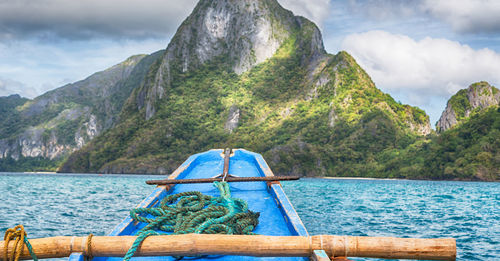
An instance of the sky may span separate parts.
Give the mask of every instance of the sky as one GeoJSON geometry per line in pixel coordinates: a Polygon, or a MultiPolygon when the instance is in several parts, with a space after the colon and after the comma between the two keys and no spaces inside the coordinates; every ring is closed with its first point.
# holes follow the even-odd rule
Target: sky
{"type": "MultiPolygon", "coordinates": [[[[342,50],[348,51],[368,73],[379,88],[401,102],[422,108],[430,115],[432,126],[438,120],[449,98],[460,89],[466,88],[472,83],[484,80],[500,88],[500,1],[492,0],[277,0],[286,8],[313,21],[321,28],[326,50],[334,54],[342,50]]],[[[153,52],[165,48],[176,29],[194,8],[197,0],[81,0],[77,1],[57,0],[0,0],[0,96],[19,94],[24,97],[33,98],[50,90],[85,78],[93,73],[107,68],[124,60],[131,55],[153,52]]]]}

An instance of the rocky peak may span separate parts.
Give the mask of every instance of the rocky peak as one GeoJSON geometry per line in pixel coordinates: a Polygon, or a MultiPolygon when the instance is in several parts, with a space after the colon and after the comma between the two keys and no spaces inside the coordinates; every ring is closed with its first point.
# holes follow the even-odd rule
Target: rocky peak
{"type": "Polygon", "coordinates": [[[281,45],[300,24],[299,20],[289,11],[280,6],[276,0],[221,0],[217,1],[209,0],[201,0],[195,8],[192,14],[183,22],[167,49],[166,59],[170,60],[173,56],[179,59],[180,69],[184,72],[207,62],[218,56],[225,55],[235,72],[239,74],[246,71],[255,65],[273,56],[276,51],[281,45]]]}
{"type": "Polygon", "coordinates": [[[95,103],[95,100],[107,98],[116,93],[117,90],[113,90],[119,82],[127,78],[135,67],[146,55],[135,55],[130,57],[123,62],[115,65],[105,70],[93,74],[85,79],[69,84],[63,86],[37,97],[23,108],[23,115],[27,117],[34,117],[44,112],[49,109],[51,105],[62,103],[72,102],[77,104],[82,103],[90,104],[95,103]]]}
{"type": "MultiPolygon", "coordinates": [[[[500,101],[500,93],[498,89],[492,86],[487,82],[483,82],[485,81],[473,84],[468,88],[467,93],[467,97],[469,101],[472,108],[473,109],[477,108],[484,109],[491,106],[498,105],[500,101]]],[[[466,116],[470,116],[467,113],[466,116]]]]}
{"type": "Polygon", "coordinates": [[[165,96],[165,88],[169,87],[175,72],[182,73],[191,71],[204,64],[218,58],[236,73],[240,74],[245,72],[274,55],[280,46],[294,33],[307,30],[311,31],[309,47],[307,47],[308,59],[316,60],[326,54],[319,29],[310,21],[302,17],[295,16],[292,12],[285,9],[275,0],[201,0],[190,15],[179,28],[168,46],[163,59],[150,86],[141,96],[146,100],[137,101],[146,106],[146,119],[151,118],[155,112],[155,102],[165,96]]]}
{"type": "Polygon", "coordinates": [[[474,112],[481,111],[491,106],[499,105],[500,101],[500,91],[486,82],[482,81],[471,85],[466,89],[461,90],[451,97],[447,104],[447,106],[436,125],[437,130],[440,132],[444,131],[450,128],[469,117],[474,112]]]}

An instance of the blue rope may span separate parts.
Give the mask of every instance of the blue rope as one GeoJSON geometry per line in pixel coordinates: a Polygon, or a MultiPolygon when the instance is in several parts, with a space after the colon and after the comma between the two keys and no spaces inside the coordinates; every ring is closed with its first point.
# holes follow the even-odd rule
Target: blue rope
{"type": "Polygon", "coordinates": [[[124,261],[130,260],[146,237],[153,235],[160,235],[157,231],[168,232],[174,234],[186,234],[190,233],[207,234],[242,234],[253,235],[253,230],[258,224],[258,218],[260,214],[248,210],[248,205],[246,201],[235,198],[231,198],[231,192],[228,182],[215,182],[214,185],[220,191],[220,197],[215,197],[204,195],[197,191],[176,194],[165,197],[156,208],[143,208],[131,209],[130,214],[132,219],[140,222],[149,223],[137,233],[137,237],[125,256],[124,261]],[[147,218],[146,215],[150,215],[154,218],[147,218]]]}
{"type": "Polygon", "coordinates": [[[146,238],[151,235],[158,235],[158,233],[154,231],[150,230],[151,231],[146,231],[140,232],[137,234],[137,238],[134,242],[131,247],[125,255],[123,260],[130,260],[135,253],[137,249],[143,241],[146,238]]]}
{"type": "Polygon", "coordinates": [[[31,256],[34,261],[38,261],[38,259],[34,252],[32,247],[27,238],[25,236],[24,241],[24,242],[31,256]]]}

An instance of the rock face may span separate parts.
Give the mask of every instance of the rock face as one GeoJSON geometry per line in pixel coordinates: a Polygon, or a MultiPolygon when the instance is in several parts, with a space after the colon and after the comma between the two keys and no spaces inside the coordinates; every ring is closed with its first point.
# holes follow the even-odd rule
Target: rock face
{"type": "Polygon", "coordinates": [[[51,159],[57,159],[83,147],[87,143],[103,131],[112,127],[118,119],[121,108],[132,91],[141,81],[153,61],[159,57],[162,52],[148,56],[144,55],[132,56],[125,61],[101,72],[96,73],[81,81],[58,88],[32,100],[26,100],[3,114],[0,124],[0,159],[10,157],[16,160],[21,158],[40,157],[51,159]]]}
{"type": "Polygon", "coordinates": [[[282,8],[276,0],[201,0],[192,13],[181,25],[165,50],[146,56],[134,56],[123,63],[78,82],[47,93],[31,101],[19,101],[5,107],[11,116],[0,125],[0,156],[19,159],[39,157],[64,161],[59,172],[141,173],[169,173],[189,155],[206,150],[223,147],[244,148],[261,153],[268,159],[277,174],[324,175],[340,175],[380,169],[377,160],[410,142],[418,134],[427,134],[430,130],[428,115],[420,109],[398,103],[378,89],[368,75],[348,53],[327,54],[324,49],[321,34],[315,24],[282,8]]]}
{"type": "Polygon", "coordinates": [[[426,135],[430,134],[432,130],[431,128],[430,121],[426,121],[425,123],[416,123],[412,121],[407,121],[406,123],[412,131],[420,135],[426,135]]]}
{"type": "Polygon", "coordinates": [[[219,1],[201,0],[194,11],[180,27],[174,39],[167,49],[167,53],[162,63],[171,66],[174,61],[172,57],[178,58],[180,69],[184,72],[197,67],[219,56],[224,56],[230,60],[234,71],[239,74],[273,56],[276,51],[288,36],[296,21],[292,13],[284,10],[274,1],[264,1],[244,0],[240,1],[224,0],[219,1]]]}
{"type": "MultiPolygon", "coordinates": [[[[276,0],[221,0],[217,1],[207,0],[200,0],[191,15],[182,23],[169,45],[153,80],[147,88],[143,89],[138,102],[138,108],[146,107],[145,118],[149,119],[154,116],[156,110],[155,105],[158,100],[163,98],[167,89],[171,87],[174,72],[188,72],[216,59],[223,60],[236,74],[241,74],[272,57],[293,32],[302,27],[309,26],[311,22],[302,17],[297,17],[291,12],[282,8],[276,0]]],[[[309,59],[318,60],[326,55],[320,31],[313,25],[312,30],[312,40],[309,47],[311,55],[309,59]]],[[[313,63],[307,61],[308,65],[313,63]]]]}
{"type": "Polygon", "coordinates": [[[238,126],[239,121],[240,117],[240,109],[234,105],[230,107],[229,111],[228,118],[225,124],[225,130],[226,130],[230,133],[232,133],[238,126]]]}
{"type": "Polygon", "coordinates": [[[438,132],[441,132],[451,128],[452,127],[458,123],[456,116],[456,114],[451,105],[448,103],[446,108],[443,112],[440,118],[436,124],[436,128],[438,132]]]}
{"type": "Polygon", "coordinates": [[[440,132],[447,130],[464,120],[470,117],[471,114],[475,112],[482,111],[488,107],[500,105],[500,91],[486,82],[479,82],[471,85],[466,89],[461,90],[451,97],[447,104],[447,106],[436,125],[436,129],[440,132]]]}

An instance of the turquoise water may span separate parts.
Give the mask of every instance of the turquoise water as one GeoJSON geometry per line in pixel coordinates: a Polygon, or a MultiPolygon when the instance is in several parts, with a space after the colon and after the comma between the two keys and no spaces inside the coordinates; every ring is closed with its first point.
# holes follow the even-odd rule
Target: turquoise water
{"type": "MultiPolygon", "coordinates": [[[[311,234],[328,234],[362,236],[433,237],[452,237],[457,239],[458,251],[458,260],[500,260],[500,183],[448,182],[392,180],[344,180],[304,179],[296,182],[284,182],[283,187],[306,226],[311,234]]],[[[114,175],[112,176],[59,174],[47,175],[8,173],[0,173],[0,230],[3,231],[20,223],[25,225],[29,238],[64,235],[105,235],[120,221],[128,215],[128,211],[141,201],[153,189],[143,182],[159,176],[114,175]]]]}

